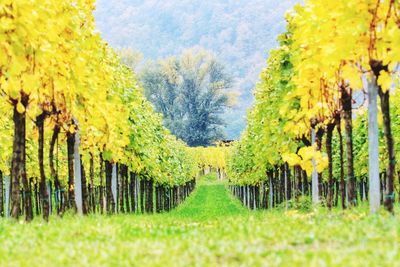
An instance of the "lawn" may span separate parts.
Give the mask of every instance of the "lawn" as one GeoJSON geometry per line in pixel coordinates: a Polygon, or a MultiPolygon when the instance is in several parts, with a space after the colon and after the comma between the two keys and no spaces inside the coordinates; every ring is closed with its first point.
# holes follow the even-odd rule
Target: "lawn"
{"type": "Polygon", "coordinates": [[[400,231],[399,216],[394,217],[383,213],[378,216],[369,216],[364,208],[345,212],[320,210],[307,213],[296,211],[260,211],[256,212],[245,210],[237,200],[232,197],[224,184],[210,179],[204,179],[183,205],[169,214],[153,215],[126,215],[106,216],[94,215],[80,218],[76,216],[68,215],[61,219],[52,216],[49,223],[43,223],[39,218],[29,224],[0,220],[0,266],[187,266],[400,266],[400,231]]]}

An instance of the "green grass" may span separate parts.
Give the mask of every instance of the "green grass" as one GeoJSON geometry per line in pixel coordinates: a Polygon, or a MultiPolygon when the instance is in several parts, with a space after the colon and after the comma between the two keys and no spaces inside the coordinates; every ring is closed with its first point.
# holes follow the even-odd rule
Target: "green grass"
{"type": "Polygon", "coordinates": [[[191,266],[400,266],[400,229],[399,218],[383,214],[379,216],[368,216],[363,208],[353,211],[344,213],[337,211],[331,213],[322,210],[311,213],[302,213],[294,211],[252,212],[242,207],[239,202],[230,195],[223,183],[217,181],[209,176],[201,181],[197,189],[179,208],[168,214],[148,216],[144,215],[90,216],[82,218],[70,215],[62,219],[55,217],[47,224],[38,219],[29,224],[15,223],[0,219],[0,266],[191,266]]]}

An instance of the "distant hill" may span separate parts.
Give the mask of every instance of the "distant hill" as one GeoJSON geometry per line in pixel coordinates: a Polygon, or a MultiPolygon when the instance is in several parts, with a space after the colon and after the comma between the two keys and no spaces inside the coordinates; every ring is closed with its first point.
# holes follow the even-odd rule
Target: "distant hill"
{"type": "Polygon", "coordinates": [[[95,14],[97,21],[97,26],[103,37],[114,47],[130,47],[141,52],[146,60],[153,60],[180,53],[183,49],[195,46],[200,46],[215,53],[219,60],[227,66],[228,70],[236,80],[236,88],[241,94],[237,108],[227,111],[226,116],[227,125],[226,130],[227,138],[237,138],[244,127],[246,110],[252,103],[252,90],[258,78],[259,73],[265,65],[268,50],[276,46],[276,39],[279,34],[284,31],[285,23],[284,16],[285,12],[293,7],[297,0],[157,0],[98,0],[95,14]]]}

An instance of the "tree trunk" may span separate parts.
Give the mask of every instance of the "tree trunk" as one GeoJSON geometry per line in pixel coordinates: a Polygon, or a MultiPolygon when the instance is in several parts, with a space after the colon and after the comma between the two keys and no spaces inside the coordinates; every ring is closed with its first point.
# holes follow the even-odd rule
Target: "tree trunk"
{"type": "Polygon", "coordinates": [[[261,208],[260,207],[260,187],[259,185],[255,187],[255,209],[261,208]]]}
{"type": "MultiPolygon", "coordinates": [[[[14,112],[14,125],[18,125],[18,131],[16,128],[14,133],[20,135],[17,142],[19,142],[17,150],[21,151],[17,157],[21,161],[15,165],[20,167],[16,170],[14,170],[14,174],[18,180],[22,180],[23,185],[25,194],[24,202],[25,212],[25,221],[30,222],[33,218],[32,201],[30,188],[26,174],[26,138],[25,140],[26,132],[26,114],[20,114],[15,109],[14,112]],[[19,114],[17,116],[15,113],[19,114]]],[[[18,199],[19,197],[19,192],[20,188],[19,184],[14,187],[16,181],[12,177],[12,182],[11,186],[12,198],[14,193],[14,189],[18,191],[18,199]]],[[[21,99],[25,108],[28,104],[27,99],[21,99]]],[[[12,205],[11,216],[15,218],[18,218],[13,215],[14,210],[14,205],[12,205]]],[[[20,208],[15,207],[16,211],[20,212],[20,208]]],[[[13,153],[13,158],[12,167],[14,162],[14,150],[13,153]]],[[[19,199],[18,204],[19,206],[19,199]]],[[[13,177],[13,171],[12,174],[13,177]]],[[[11,200],[14,201],[14,199],[11,200]]]]}
{"type": "Polygon", "coordinates": [[[298,189],[298,182],[297,178],[298,178],[297,174],[297,170],[295,166],[292,168],[293,172],[293,177],[291,185],[291,190],[292,194],[291,195],[291,199],[297,200],[295,199],[297,199],[298,189]]]}
{"type": "Polygon", "coordinates": [[[76,210],[75,200],[74,179],[74,153],[75,139],[74,134],[72,134],[68,132],[67,135],[67,143],[68,163],[68,208],[76,210]]]}
{"type": "MultiPolygon", "coordinates": [[[[11,196],[13,204],[11,210],[11,215],[14,219],[18,217],[20,211],[19,204],[20,206],[19,194],[20,188],[19,183],[22,179],[22,182],[25,194],[24,201],[23,205],[25,209],[25,221],[30,222],[33,218],[32,201],[31,192],[26,174],[26,113],[19,114],[15,107],[14,110],[14,135],[13,152],[11,176],[12,181],[11,188],[11,196]],[[18,193],[18,201],[14,207],[14,201],[15,193],[18,193]],[[15,152],[19,155],[14,155],[15,152]],[[18,214],[17,216],[14,215],[18,214]]],[[[28,104],[28,98],[22,97],[21,102],[25,108],[28,104]]]]}
{"type": "Polygon", "coordinates": [[[339,188],[340,192],[341,202],[342,209],[346,209],[346,198],[345,189],[344,170],[344,156],[343,142],[343,138],[341,130],[341,124],[340,119],[338,119],[336,125],[337,129],[339,138],[339,149],[340,169],[340,184],[339,188]]]}
{"type": "Polygon", "coordinates": [[[348,190],[348,194],[350,205],[354,206],[357,204],[356,183],[356,178],[354,174],[354,166],[353,149],[352,116],[352,91],[350,88],[349,92],[343,85],[341,88],[341,98],[343,109],[343,115],[345,123],[345,128],[347,159],[347,172],[348,190]]]}
{"type": "Polygon", "coordinates": [[[184,187],[185,186],[181,185],[179,186],[178,187],[178,197],[179,195],[178,205],[182,203],[184,199],[184,187]]]}
{"type": "Polygon", "coordinates": [[[140,187],[139,176],[136,172],[135,174],[135,213],[139,213],[139,201],[140,195],[139,197],[140,192],[140,188],[138,187],[140,187]]]}
{"type": "MultiPolygon", "coordinates": [[[[319,200],[319,190],[318,175],[316,162],[314,158],[312,160],[313,164],[312,181],[312,202],[314,205],[318,204],[319,200]]],[[[314,128],[312,128],[311,133],[311,141],[313,146],[316,142],[316,133],[314,128]]]]}
{"type": "Polygon", "coordinates": [[[160,186],[158,185],[156,185],[155,188],[156,203],[155,207],[156,209],[156,213],[160,213],[160,186]]]}
{"type": "Polygon", "coordinates": [[[300,194],[304,195],[304,187],[301,175],[301,167],[298,165],[297,165],[293,168],[295,168],[295,173],[297,182],[296,197],[297,198],[300,194]]]}
{"type": "Polygon", "coordinates": [[[124,185],[125,193],[124,191],[125,199],[125,208],[127,213],[130,213],[130,204],[129,199],[130,201],[129,194],[130,187],[129,178],[129,171],[127,166],[125,165],[124,164],[124,168],[125,186],[124,185]]]}
{"type": "Polygon", "coordinates": [[[26,172],[25,172],[22,179],[25,195],[24,203],[25,211],[25,220],[28,222],[30,222],[33,218],[32,196],[31,186],[30,188],[29,183],[29,182],[27,178],[26,172]]]}
{"type": "Polygon", "coordinates": [[[274,199],[275,206],[278,206],[276,205],[280,204],[279,199],[280,186],[279,179],[279,170],[277,166],[276,167],[275,172],[275,176],[273,180],[274,196],[275,196],[274,199]]]}
{"type": "MultiPolygon", "coordinates": [[[[175,189],[174,191],[175,195],[174,202],[174,207],[175,209],[178,205],[178,194],[179,190],[178,186],[175,186],[174,189],[175,189]]],[[[208,173],[211,173],[211,169],[210,172],[208,173]]]]}
{"type": "Polygon", "coordinates": [[[340,182],[338,181],[336,181],[335,184],[335,199],[334,204],[336,207],[340,204],[338,202],[339,200],[339,189],[340,185],[339,187],[340,182]]]}
{"type": "Polygon", "coordinates": [[[38,185],[36,180],[34,184],[35,201],[35,209],[36,215],[39,215],[40,213],[40,199],[38,189],[38,185]]]}
{"type": "Polygon", "coordinates": [[[119,212],[118,211],[118,179],[117,164],[113,162],[112,167],[111,184],[111,188],[113,200],[114,205],[113,208],[112,212],[115,213],[119,212]]]}
{"type": "Polygon", "coordinates": [[[162,185],[158,186],[160,187],[160,212],[163,212],[165,206],[164,201],[165,203],[164,193],[165,195],[164,190],[164,186],[162,185]]]}
{"type": "MultiPolygon", "coordinates": [[[[319,128],[316,132],[316,136],[315,141],[317,148],[316,146],[317,151],[322,151],[322,139],[324,134],[324,130],[323,128],[319,128]]],[[[324,193],[323,186],[323,180],[322,173],[318,172],[318,187],[319,201],[324,198],[323,193],[324,193]]]]}
{"type": "Polygon", "coordinates": [[[285,209],[287,212],[288,208],[288,179],[287,164],[286,162],[283,166],[283,169],[280,170],[283,171],[284,181],[284,191],[285,205],[285,209]]]}
{"type": "Polygon", "coordinates": [[[176,201],[176,186],[173,186],[171,189],[171,210],[174,209],[176,201]]]}
{"type": "MultiPolygon", "coordinates": [[[[18,112],[17,107],[18,102],[14,103],[13,116],[14,129],[13,144],[13,149],[11,167],[11,217],[17,219],[20,214],[20,181],[24,182],[24,190],[27,190],[25,182],[26,180],[26,114],[24,111],[22,114],[18,112]]],[[[21,95],[21,104],[26,108],[28,104],[29,96],[25,95],[21,95]]],[[[30,218],[31,212],[26,210],[25,212],[26,216],[26,221],[31,221],[33,216],[30,218]]],[[[25,203],[25,209],[29,208],[28,203],[25,203]]]]}
{"type": "Polygon", "coordinates": [[[47,183],[48,200],[49,206],[49,215],[53,214],[52,213],[52,199],[53,191],[52,182],[50,179],[47,183]]]}
{"type": "Polygon", "coordinates": [[[147,181],[146,199],[146,212],[149,213],[153,213],[153,180],[151,179],[147,181]]]}
{"type": "Polygon", "coordinates": [[[80,139],[79,132],[75,132],[74,137],[75,138],[74,145],[74,173],[75,195],[75,200],[76,210],[79,215],[83,215],[84,214],[83,207],[84,204],[82,188],[83,188],[82,175],[82,164],[80,152],[80,139]]]}
{"type": "Polygon", "coordinates": [[[250,187],[248,184],[246,187],[247,192],[246,190],[247,199],[246,201],[247,205],[247,206],[250,210],[251,206],[251,194],[250,187]]]}
{"type": "Polygon", "coordinates": [[[43,219],[47,221],[48,221],[49,215],[49,204],[48,193],[46,183],[46,179],[44,165],[44,122],[46,115],[45,113],[41,113],[40,115],[36,117],[36,124],[38,128],[39,135],[38,140],[38,158],[39,162],[40,178],[40,190],[42,205],[42,211],[43,219]]]}
{"type": "Polygon", "coordinates": [[[301,170],[302,177],[303,181],[304,195],[308,195],[309,193],[309,185],[308,178],[307,174],[305,170],[301,170]]]}
{"type": "Polygon", "coordinates": [[[90,166],[89,169],[90,167],[89,175],[90,173],[90,178],[89,193],[90,203],[89,207],[91,212],[94,213],[96,212],[95,193],[94,180],[94,158],[93,153],[90,153],[90,163],[89,161],[90,166]]]}
{"type": "Polygon", "coordinates": [[[130,189],[131,207],[131,211],[134,213],[136,213],[137,209],[136,202],[137,204],[136,197],[136,177],[135,173],[131,172],[130,173],[130,189]]]}
{"type": "Polygon", "coordinates": [[[367,186],[365,180],[364,176],[362,180],[361,181],[362,189],[361,193],[362,191],[362,195],[361,197],[362,201],[366,201],[367,200],[366,187],[367,186]]]}
{"type": "Polygon", "coordinates": [[[89,200],[87,186],[87,182],[86,173],[84,167],[83,160],[82,162],[82,157],[80,157],[81,167],[81,183],[82,201],[82,212],[85,216],[86,215],[89,213],[89,209],[88,200],[89,200]]]}
{"type": "Polygon", "coordinates": [[[58,139],[58,136],[60,132],[60,127],[58,125],[54,126],[54,127],[52,136],[49,147],[49,164],[51,175],[54,181],[54,182],[56,197],[57,202],[56,203],[57,214],[62,216],[63,211],[62,190],[60,180],[59,180],[57,171],[54,164],[54,151],[56,143],[58,139]]]}
{"type": "Polygon", "coordinates": [[[170,204],[169,206],[170,194],[169,196],[170,189],[168,188],[164,188],[164,192],[163,199],[164,197],[163,203],[164,201],[164,206],[163,210],[165,211],[169,211],[170,204]]]}
{"type": "Polygon", "coordinates": [[[379,166],[379,137],[378,118],[377,99],[378,89],[377,80],[375,75],[371,75],[371,80],[368,86],[368,130],[369,172],[369,197],[370,209],[371,213],[375,213],[379,210],[380,204],[380,189],[379,166]]]}
{"type": "Polygon", "coordinates": [[[327,129],[326,146],[326,150],[328,158],[328,188],[327,205],[329,209],[331,209],[333,205],[333,168],[332,147],[332,135],[335,125],[333,124],[328,124],[327,129]]]}
{"type": "Polygon", "coordinates": [[[144,177],[140,177],[139,187],[140,201],[140,212],[143,213],[144,213],[144,198],[145,182],[144,177]]]}
{"type": "Polygon", "coordinates": [[[394,138],[393,138],[391,126],[389,90],[385,92],[379,86],[379,94],[381,102],[381,109],[383,118],[384,134],[385,138],[388,157],[388,163],[386,171],[387,173],[387,187],[385,192],[384,205],[389,212],[393,213],[393,206],[395,198],[394,191],[394,182],[395,166],[396,162],[394,146],[394,138]]]}
{"type": "Polygon", "coordinates": [[[100,190],[99,195],[100,213],[102,214],[106,212],[107,212],[107,202],[104,190],[104,162],[103,157],[101,152],[99,158],[100,164],[100,169],[99,173],[100,179],[100,190]]]}
{"type": "Polygon", "coordinates": [[[114,212],[115,206],[114,198],[113,198],[111,185],[112,175],[112,165],[107,159],[105,162],[106,186],[106,209],[108,214],[112,214],[114,212]]]}
{"type": "Polygon", "coordinates": [[[124,196],[125,186],[124,181],[125,183],[124,170],[124,165],[120,164],[118,164],[119,177],[118,182],[119,200],[119,207],[120,213],[124,213],[125,212],[124,205],[124,196]]]}

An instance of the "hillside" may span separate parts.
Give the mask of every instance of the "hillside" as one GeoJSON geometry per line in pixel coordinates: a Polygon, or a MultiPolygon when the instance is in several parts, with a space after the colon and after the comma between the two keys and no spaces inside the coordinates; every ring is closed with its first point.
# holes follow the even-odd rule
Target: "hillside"
{"type": "Polygon", "coordinates": [[[284,15],[298,0],[254,0],[250,1],[244,0],[205,0],[201,1],[183,0],[166,1],[152,0],[141,1],[137,0],[98,0],[95,14],[97,21],[97,26],[103,37],[114,47],[130,47],[141,52],[146,60],[153,60],[180,53],[183,49],[195,46],[201,46],[214,52],[222,63],[227,66],[229,71],[236,81],[235,89],[241,94],[237,107],[227,112],[226,117],[227,124],[226,132],[229,138],[237,138],[244,127],[246,110],[252,103],[252,90],[267,57],[267,51],[276,45],[276,38],[284,29],[285,22],[284,15]]]}

